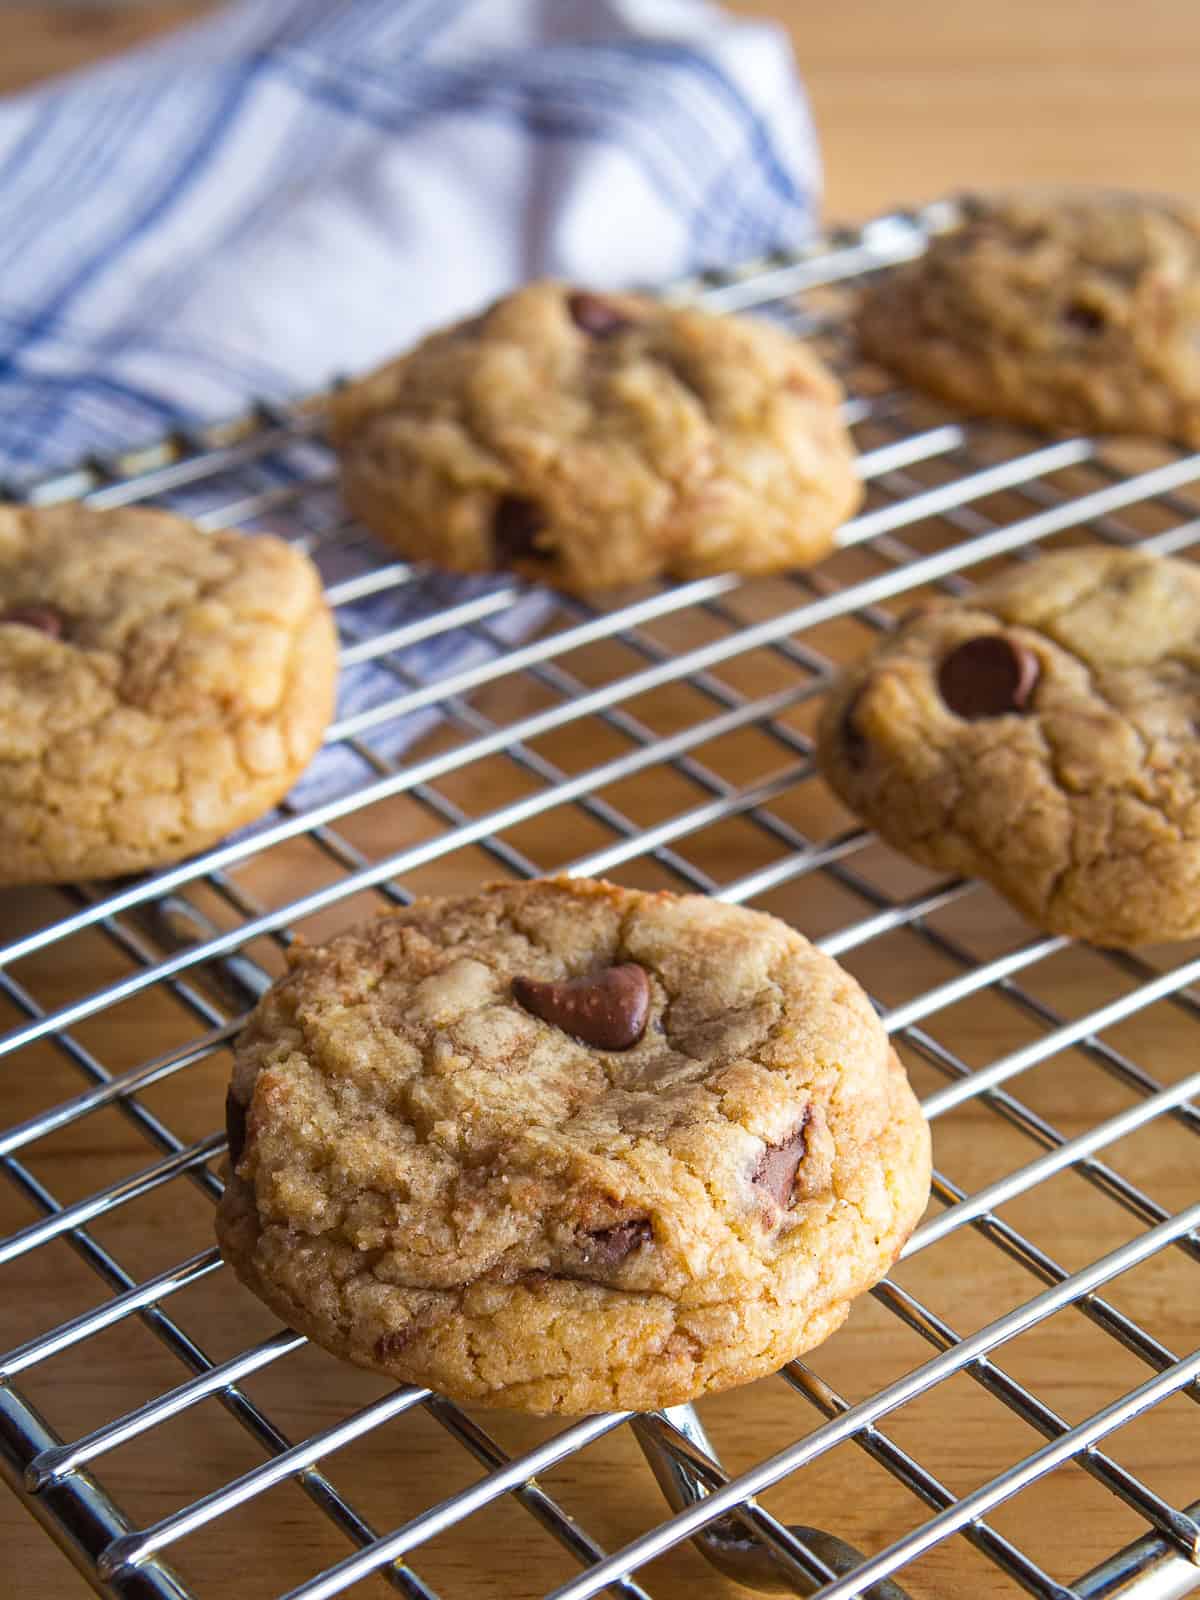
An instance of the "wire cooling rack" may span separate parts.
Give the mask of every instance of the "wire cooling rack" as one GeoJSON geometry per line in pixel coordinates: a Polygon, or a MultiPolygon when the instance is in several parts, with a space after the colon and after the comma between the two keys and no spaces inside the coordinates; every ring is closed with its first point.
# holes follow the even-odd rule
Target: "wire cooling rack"
{"type": "MultiPolygon", "coordinates": [[[[0,982],[4,1097],[0,1112],[0,1466],[14,1491],[97,1591],[112,1596],[330,1596],[358,1583],[415,1597],[747,1594],[704,1563],[703,1549],[752,1552],[755,1581],[797,1593],[1170,1597],[1200,1587],[1200,1391],[1197,1150],[1200,946],[1117,954],[1037,934],[985,888],[920,871],[858,829],[812,773],[810,733],[829,674],[927,593],[954,593],[1042,548],[1099,540],[1188,554],[1200,535],[1200,457],[1165,446],[1046,438],[951,416],[856,363],[843,318],[856,279],[916,253],[953,211],[944,205],[829,237],[805,255],[678,287],[717,310],[762,310],[810,333],[845,375],[869,495],[833,557],[811,572],[744,584],[726,576],[637,592],[599,610],[565,597],[535,601],[508,580],[425,591],[426,576],[373,549],[339,511],[319,404],[270,412],[38,485],[35,500],[83,496],[100,505],[182,500],[209,525],[272,526],[315,552],[343,622],[344,666],[376,670],[374,698],[338,713],[335,781],[204,856],[146,879],[5,895],[0,982]],[[311,939],[412,895],[555,869],[712,894],[787,917],[857,973],[871,992],[934,1121],[937,1169],[931,1212],[895,1270],[827,1345],[760,1384],[700,1403],[706,1434],[687,1413],[550,1422],[467,1411],[336,1363],[278,1324],[231,1280],[210,1241],[231,1039],[297,930],[311,939]],[[669,1507],[636,1447],[688,1489],[669,1507]],[[389,622],[370,607],[382,597],[405,602],[389,622]]],[[[19,1573],[29,1548],[22,1532],[6,1564],[19,1573]]]]}

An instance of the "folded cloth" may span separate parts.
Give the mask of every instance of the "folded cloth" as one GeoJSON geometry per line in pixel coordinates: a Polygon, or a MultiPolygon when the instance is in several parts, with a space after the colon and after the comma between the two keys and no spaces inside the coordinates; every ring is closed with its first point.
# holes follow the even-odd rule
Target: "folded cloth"
{"type": "MultiPolygon", "coordinates": [[[[90,453],[108,454],[176,428],[241,412],[251,398],[281,402],[391,355],[431,326],[477,307],[522,279],[550,273],[603,287],[658,280],[796,245],[812,230],[819,178],[815,139],[784,36],[773,26],[733,19],[703,0],[240,0],[199,25],[104,65],[0,102],[0,477],[17,484],[90,453]]],[[[374,689],[395,696],[397,679],[370,668],[348,675],[343,694],[359,709],[374,689]]],[[[398,591],[394,612],[371,626],[397,627],[421,604],[419,586],[398,591]]],[[[441,640],[435,675],[462,665],[441,640]]],[[[418,650],[405,664],[420,679],[428,665],[418,650]]]]}

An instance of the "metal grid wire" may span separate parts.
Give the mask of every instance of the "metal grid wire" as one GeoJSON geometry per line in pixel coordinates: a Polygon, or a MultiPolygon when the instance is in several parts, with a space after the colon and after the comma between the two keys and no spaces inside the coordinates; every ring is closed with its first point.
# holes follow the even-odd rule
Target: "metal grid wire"
{"type": "MultiPolygon", "coordinates": [[[[1186,1350],[1200,1244],[1196,1173],[1200,954],[1195,946],[1128,955],[1035,934],[984,887],[920,872],[857,828],[812,775],[810,732],[830,672],[925,594],[954,593],[1038,549],[1097,540],[1186,554],[1200,537],[1200,455],[966,423],[858,368],[843,320],[855,279],[916,253],[953,212],[942,205],[825,239],[803,256],[677,287],[717,310],[762,310],[811,335],[846,375],[869,499],[820,568],[763,583],[720,577],[642,591],[604,609],[557,596],[523,644],[504,631],[521,586],[502,582],[374,634],[354,621],[364,596],[419,587],[425,576],[387,557],[329,585],[343,621],[343,664],[372,661],[393,675],[394,694],[331,728],[353,774],[340,791],[148,879],[33,893],[13,901],[0,962],[1,1045],[23,1116],[0,1132],[2,1325],[16,1342],[0,1362],[0,1463],[11,1486],[101,1594],[175,1597],[216,1593],[211,1534],[246,1577],[232,1591],[318,1600],[368,1577],[404,1594],[675,1595],[697,1586],[687,1540],[778,1591],[856,1594],[1180,1595],[1198,1586],[1200,1352],[1186,1350]],[[779,912],[853,969],[869,988],[935,1123],[934,1208],[896,1268],[833,1342],[750,1390],[701,1405],[717,1446],[682,1413],[602,1416],[555,1427],[473,1417],[428,1391],[390,1387],[314,1352],[240,1292],[208,1240],[224,1142],[217,1123],[231,1039],[298,928],[313,937],[414,894],[557,869],[705,893],[779,912]],[[522,1578],[460,1588],[463,1561],[520,1532],[533,1541],[522,1578]],[[453,629],[481,648],[440,676],[414,674],[412,646],[453,629]],[[607,1515],[613,1459],[637,1481],[640,1525],[607,1515]],[[288,1518],[323,1524],[308,1568],[287,1568],[288,1518]],[[637,1441],[689,1490],[667,1507],[633,1446],[637,1441]],[[420,710],[422,741],[400,752],[394,733],[420,710]],[[139,1512],[124,1503],[156,1475],[162,1488],[139,1512]],[[48,1295],[75,1312],[46,1328],[48,1295]],[[238,1451],[213,1441],[232,1420],[238,1451]],[[749,1459],[738,1440],[757,1416],[749,1459]]],[[[339,512],[319,404],[268,413],[39,485],[35,500],[80,496],[104,507],[199,493],[207,526],[272,526],[324,558],[364,542],[339,512]]]]}

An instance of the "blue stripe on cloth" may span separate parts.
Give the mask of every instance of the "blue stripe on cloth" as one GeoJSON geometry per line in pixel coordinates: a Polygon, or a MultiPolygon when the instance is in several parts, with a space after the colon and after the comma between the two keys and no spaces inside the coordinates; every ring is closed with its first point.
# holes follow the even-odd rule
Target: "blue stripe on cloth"
{"type": "Polygon", "coordinates": [[[475,0],[408,0],[407,4],[397,5],[394,0],[356,0],[356,4],[333,13],[325,12],[302,41],[306,49],[327,58],[335,58],[354,66],[359,65],[361,49],[366,46],[369,58],[377,62],[387,57],[411,58],[432,41],[441,36],[449,25],[475,0]]]}
{"type": "MultiPolygon", "coordinates": [[[[89,370],[104,352],[118,356],[129,351],[188,365],[190,369],[234,378],[247,396],[274,385],[287,386],[290,381],[287,367],[269,364],[262,353],[230,352],[217,348],[213,342],[199,343],[172,336],[169,329],[154,334],[146,326],[133,326],[125,340],[117,341],[73,327],[69,323],[57,322],[41,337],[42,347],[13,357],[14,372],[10,381],[68,383],[73,375],[89,370]],[[55,365],[69,365],[72,373],[62,380],[53,368],[39,365],[46,343],[51,344],[55,365]]],[[[28,334],[32,325],[0,309],[0,343],[4,342],[3,328],[11,329],[13,341],[28,334]]]]}
{"type": "Polygon", "coordinates": [[[60,102],[52,101],[48,104],[31,108],[27,124],[0,161],[0,194],[6,182],[20,173],[27,163],[27,157],[39,148],[46,148],[55,122],[64,113],[60,102]]]}
{"type": "Polygon", "coordinates": [[[254,83],[256,63],[250,60],[235,71],[232,83],[223,86],[213,113],[206,121],[180,164],[173,162],[164,182],[141,209],[137,218],[121,236],[112,239],[85,262],[72,279],[42,311],[17,347],[0,358],[0,380],[13,368],[13,363],[23,347],[39,337],[77,296],[135,241],[167,216],[173,206],[178,205],[212,160],[230,131],[236,111],[254,83]]]}
{"type": "MultiPolygon", "coordinates": [[[[178,407],[156,396],[110,378],[70,376],[56,379],[41,377],[28,386],[6,384],[0,392],[0,417],[7,467],[18,470],[39,460],[47,437],[68,415],[78,418],[82,427],[87,420],[87,445],[74,452],[78,455],[125,447],[133,440],[144,440],[184,423],[185,417],[178,407]],[[102,401],[89,417],[89,401],[102,401]],[[95,438],[97,426],[104,432],[105,439],[95,438]]],[[[72,443],[68,434],[62,442],[72,443]]]]}
{"type": "MultiPolygon", "coordinates": [[[[63,187],[71,183],[81,162],[92,158],[97,131],[91,119],[72,118],[70,107],[58,96],[48,104],[38,140],[31,149],[21,148],[19,161],[15,149],[5,167],[3,195],[5,226],[0,231],[0,271],[6,274],[11,266],[19,266],[31,244],[52,232],[58,215],[54,208],[69,191],[63,187]],[[77,127],[74,141],[64,139],[62,125],[74,121],[77,127]]],[[[50,261],[43,257],[47,277],[50,272],[50,261]]],[[[43,276],[39,291],[48,279],[43,276]]],[[[46,254],[52,258],[52,247],[46,254]]]]}
{"type": "Polygon", "coordinates": [[[57,275],[67,276],[78,263],[79,253],[86,245],[86,217],[89,206],[102,221],[110,218],[113,204],[108,182],[119,142],[134,131],[156,97],[151,90],[143,90],[139,96],[100,91],[84,117],[64,93],[57,97],[61,119],[68,124],[68,139],[46,137],[40,151],[41,160],[28,163],[21,173],[22,182],[4,194],[5,227],[0,234],[0,270],[7,288],[27,252],[36,251],[40,269],[38,291],[44,297],[57,275]]]}
{"type": "MultiPolygon", "coordinates": [[[[538,99],[536,116],[525,103],[521,111],[530,129],[592,137],[633,136],[644,170],[654,177],[660,193],[680,210],[696,205],[705,162],[696,146],[729,159],[729,139],[719,139],[712,128],[718,114],[730,117],[740,141],[732,160],[743,162],[741,187],[725,195],[724,227],[713,231],[712,217],[700,212],[695,217],[697,245],[709,236],[716,251],[727,236],[748,248],[760,243],[778,219],[781,207],[794,207],[807,226],[813,221],[813,202],[775,150],[767,127],[746,99],[694,48],[635,42],[557,48],[552,52],[513,52],[499,65],[422,66],[422,83],[391,75],[375,62],[360,67],[358,84],[370,84],[414,115],[414,96],[429,110],[492,109],[517,94],[538,99]],[[683,97],[688,90],[699,90],[703,101],[690,109],[683,97]],[[654,88],[655,115],[646,116],[646,88],[654,88]],[[751,200],[746,189],[762,190],[765,175],[768,193],[751,200]]],[[[402,120],[383,120],[339,79],[336,98],[345,109],[352,104],[394,132],[412,124],[402,120]]],[[[335,81],[324,62],[323,86],[335,81]]]]}
{"type": "MultiPolygon", "coordinates": [[[[250,64],[253,77],[261,79],[278,66],[277,53],[290,50],[293,37],[311,41],[315,33],[322,45],[348,47],[373,21],[365,12],[389,13],[393,0],[382,0],[381,5],[354,7],[359,27],[351,29],[331,18],[324,0],[314,0],[305,13],[287,12],[273,38],[250,64]]],[[[294,186],[282,180],[307,166],[305,148],[297,148],[297,139],[291,136],[281,143],[277,164],[279,183],[261,182],[261,193],[248,194],[240,224],[212,243],[212,250],[235,247],[240,233],[260,229],[270,216],[272,194],[279,210],[288,205],[294,186]]],[[[89,340],[79,353],[91,364],[102,365],[116,354],[126,355],[132,347],[162,352],[162,342],[149,340],[142,329],[164,310],[149,293],[140,297],[135,311],[104,338],[89,340]]],[[[243,378],[247,392],[282,397],[291,388],[285,371],[265,363],[194,348],[178,352],[189,363],[218,365],[243,378]]],[[[23,350],[49,335],[61,344],[65,335],[63,315],[67,303],[87,281],[78,279],[59,298],[43,306],[37,318],[24,323],[16,345],[0,356],[0,373],[12,371],[23,350]]],[[[449,10],[460,10],[467,0],[452,8],[443,0],[432,0],[404,30],[410,42],[414,34],[413,21],[423,24],[422,41],[445,26],[449,10]]],[[[293,118],[292,130],[328,159],[329,151],[323,130],[293,118]]],[[[163,274],[162,294],[176,298],[186,290],[177,268],[163,274]]],[[[159,218],[148,213],[120,241],[121,252],[159,218]]],[[[107,263],[103,257],[94,265],[96,275],[107,263]]],[[[217,122],[234,121],[222,113],[217,122]]]]}
{"type": "Polygon", "coordinates": [[[773,137],[764,120],[727,75],[716,70],[711,60],[696,50],[639,42],[633,47],[652,59],[671,63],[703,79],[711,91],[727,102],[748,131],[751,150],[762,158],[762,170],[783,199],[792,204],[804,204],[810,197],[797,184],[794,176],[775,147],[773,137]]]}
{"type": "MultiPolygon", "coordinates": [[[[724,195],[723,214],[733,241],[744,247],[761,236],[784,210],[793,207],[811,223],[814,202],[775,149],[769,128],[742,94],[700,52],[686,47],[661,45],[648,40],[556,53],[554,69],[558,89],[585,83],[593,93],[610,91],[611,81],[599,76],[595,67],[607,57],[617,64],[630,63],[651,68],[643,76],[655,84],[657,116],[644,124],[647,132],[665,142],[693,178],[705,172],[696,145],[707,145],[711,157],[722,155],[728,172],[740,164],[741,182],[724,195]],[[715,136],[717,105],[739,129],[739,144],[731,153],[728,141],[715,136]],[[692,79],[704,96],[704,103],[691,110],[682,103],[680,79],[692,79]],[[663,64],[673,69],[666,76],[653,70],[663,64]],[[744,233],[733,233],[740,215],[744,233]]],[[[697,245],[713,218],[703,206],[693,216],[697,245]]],[[[718,233],[711,242],[718,247],[723,239],[718,233]]]]}
{"type": "MultiPolygon", "coordinates": [[[[291,77],[296,86],[321,102],[393,134],[402,133],[435,113],[472,111],[499,118],[527,131],[552,136],[593,140],[613,139],[612,106],[600,107],[586,100],[570,105],[541,102],[520,83],[498,82],[454,69],[428,68],[426,79],[419,86],[364,73],[377,93],[386,91],[393,103],[387,107],[365,102],[360,84],[357,93],[321,65],[316,70],[306,63],[291,62],[291,77]]],[[[687,199],[660,161],[645,159],[647,151],[613,142],[622,154],[638,159],[643,172],[668,204],[676,208],[687,199]]]]}
{"type": "MultiPolygon", "coordinates": [[[[172,355],[196,369],[223,372],[238,379],[247,395],[280,398],[293,388],[286,366],[271,363],[268,350],[234,350],[221,340],[219,329],[213,329],[204,344],[171,339],[172,318],[211,259],[235,252],[239,244],[269,228],[273,219],[294,204],[295,186],[290,177],[298,167],[302,171],[310,148],[330,156],[330,140],[325,126],[301,125],[280,142],[274,163],[261,178],[259,188],[248,193],[240,211],[219,236],[212,237],[201,259],[168,263],[140,292],[135,306],[102,336],[84,335],[90,362],[104,365],[135,352],[172,355]]],[[[41,331],[61,344],[68,335],[62,321],[41,331]]]]}

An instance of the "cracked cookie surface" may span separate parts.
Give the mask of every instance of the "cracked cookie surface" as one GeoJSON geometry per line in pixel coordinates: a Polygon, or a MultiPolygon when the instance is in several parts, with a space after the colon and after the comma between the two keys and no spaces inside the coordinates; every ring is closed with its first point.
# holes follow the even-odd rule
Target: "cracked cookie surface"
{"type": "Polygon", "coordinates": [[[840,388],[818,358],[786,332],[763,321],[674,308],[645,296],[587,293],[553,281],[522,287],[472,319],[431,335],[408,354],[345,388],[331,402],[331,427],[341,460],[343,494],[353,513],[406,556],[463,571],[512,571],[581,594],[664,576],[688,578],[725,571],[762,574],[816,561],[831,548],[834,531],[862,498],[852,447],[839,415],[840,388]]]}
{"type": "Polygon", "coordinates": [[[100,511],[70,504],[45,508],[0,506],[0,883],[58,882],[136,872],[180,859],[258,817],[286,793],[318,746],[332,710],[337,644],[316,571],[306,557],[273,537],[206,533],[174,514],[139,508],[100,511]]]}
{"type": "Polygon", "coordinates": [[[818,739],[821,768],[840,797],[890,842],[927,865],[988,880],[1040,928],[1113,947],[1194,938],[1200,930],[1200,573],[1192,563],[1105,547],[1046,555],[954,601],[922,608],[839,680],[825,706],[818,739]]]}
{"type": "Polygon", "coordinates": [[[924,1209],[929,1187],[929,1130],[882,1028],[858,984],[793,930],[769,916],[709,901],[564,879],[490,888],[468,897],[420,902],[293,957],[290,974],[264,998],[239,1042],[228,1107],[233,1171],[217,1215],[221,1247],[241,1279],[296,1328],[348,1360],[474,1403],[567,1415],[614,1408],[649,1409],[752,1379],[816,1344],[841,1325],[851,1300],[886,1272],[924,1209]]]}
{"type": "Polygon", "coordinates": [[[1144,433],[1200,444],[1200,215],[1183,206],[1132,194],[1083,190],[1033,193],[968,200],[962,225],[933,239],[923,257],[897,268],[867,290],[858,310],[857,327],[863,350],[905,378],[969,410],[1060,430],[1144,433]]]}

